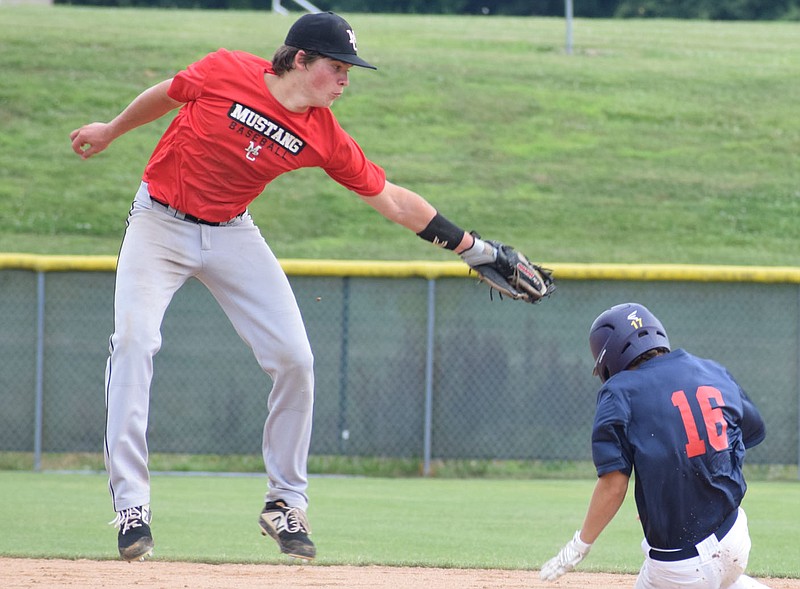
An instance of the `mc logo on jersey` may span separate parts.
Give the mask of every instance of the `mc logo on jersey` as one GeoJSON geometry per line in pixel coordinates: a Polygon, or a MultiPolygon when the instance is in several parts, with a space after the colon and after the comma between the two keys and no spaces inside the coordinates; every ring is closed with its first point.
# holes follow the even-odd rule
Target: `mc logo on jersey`
{"type": "Polygon", "coordinates": [[[630,322],[631,326],[635,329],[641,328],[643,324],[643,320],[637,316],[637,311],[635,310],[626,317],[630,322]]]}
{"type": "Polygon", "coordinates": [[[246,158],[250,161],[255,161],[255,158],[259,155],[262,145],[256,145],[255,141],[250,141],[249,145],[246,149],[246,158]]]}

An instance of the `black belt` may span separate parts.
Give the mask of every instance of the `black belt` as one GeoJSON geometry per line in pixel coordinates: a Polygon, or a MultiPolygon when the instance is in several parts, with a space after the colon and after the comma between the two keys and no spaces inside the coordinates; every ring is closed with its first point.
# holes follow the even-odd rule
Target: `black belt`
{"type": "MultiPolygon", "coordinates": [[[[649,555],[651,559],[664,562],[675,562],[699,556],[698,549],[694,546],[686,548],[672,551],[650,548],[649,555]]],[[[718,540],[722,540],[733,526],[737,518],[738,513],[738,509],[734,509],[725,519],[714,534],[718,540]]]]}
{"type": "MultiPolygon", "coordinates": [[[[173,210],[176,213],[174,217],[193,223],[211,226],[218,226],[226,224],[228,222],[214,222],[205,220],[179,210],[175,209],[165,202],[163,202],[150,195],[151,200],[155,203],[160,205],[166,208],[171,215],[173,210]]],[[[243,215],[244,212],[234,217],[234,219],[243,215]]]]}

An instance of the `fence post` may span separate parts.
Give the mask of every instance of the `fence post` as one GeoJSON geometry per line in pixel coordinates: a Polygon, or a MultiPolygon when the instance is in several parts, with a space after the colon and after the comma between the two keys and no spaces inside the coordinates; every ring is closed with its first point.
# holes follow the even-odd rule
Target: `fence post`
{"type": "MultiPolygon", "coordinates": [[[[300,6],[310,13],[318,13],[322,11],[310,2],[306,0],[294,0],[296,4],[300,6]]],[[[272,11],[279,14],[286,15],[290,11],[283,6],[282,7],[281,0],[272,0],[272,11]]]]}
{"type": "Polygon", "coordinates": [[[567,54],[570,56],[573,52],[573,2],[572,0],[565,0],[565,11],[566,33],[566,40],[565,49],[567,54]]]}
{"type": "Polygon", "coordinates": [[[37,274],[37,321],[36,344],[35,375],[35,412],[34,445],[34,471],[41,471],[43,425],[43,401],[44,333],[45,311],[45,273],[40,270],[37,274]]]}
{"type": "Polygon", "coordinates": [[[350,278],[346,276],[343,279],[342,310],[342,316],[341,323],[342,329],[340,367],[339,400],[339,421],[338,425],[339,433],[339,449],[341,454],[346,454],[346,449],[350,435],[347,416],[348,412],[348,377],[349,333],[350,285],[350,278]]]}
{"type": "Polygon", "coordinates": [[[427,317],[426,353],[425,370],[425,397],[424,420],[423,461],[423,476],[430,476],[432,433],[433,376],[434,360],[435,295],[435,279],[428,279],[427,317]]]}

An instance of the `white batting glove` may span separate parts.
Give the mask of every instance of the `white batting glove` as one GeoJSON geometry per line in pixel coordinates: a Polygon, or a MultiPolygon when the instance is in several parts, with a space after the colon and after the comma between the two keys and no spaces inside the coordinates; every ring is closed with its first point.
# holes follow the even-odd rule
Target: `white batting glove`
{"type": "Polygon", "coordinates": [[[497,256],[497,250],[490,244],[482,240],[473,234],[474,242],[472,246],[459,254],[463,261],[471,267],[487,264],[494,262],[497,256]]]}
{"type": "Polygon", "coordinates": [[[572,539],[560,550],[558,554],[543,565],[540,572],[540,579],[547,581],[554,581],[566,573],[574,569],[576,565],[582,561],[590,551],[592,545],[584,542],[580,539],[580,531],[576,531],[572,539]]]}

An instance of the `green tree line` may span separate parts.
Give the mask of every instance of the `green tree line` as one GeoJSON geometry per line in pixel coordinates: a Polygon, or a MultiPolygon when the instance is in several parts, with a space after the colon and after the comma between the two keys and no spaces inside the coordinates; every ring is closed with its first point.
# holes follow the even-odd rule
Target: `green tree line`
{"type": "MultiPolygon", "coordinates": [[[[580,18],[660,18],[726,20],[800,20],[800,0],[573,0],[573,14],[580,18]]],[[[451,14],[521,16],[564,16],[566,0],[318,0],[313,4],[320,9],[344,13],[378,13],[451,14]]],[[[131,7],[266,10],[271,9],[272,0],[54,0],[58,4],[131,7]]],[[[284,0],[283,5],[291,10],[299,8],[290,0],[284,0]]]]}

